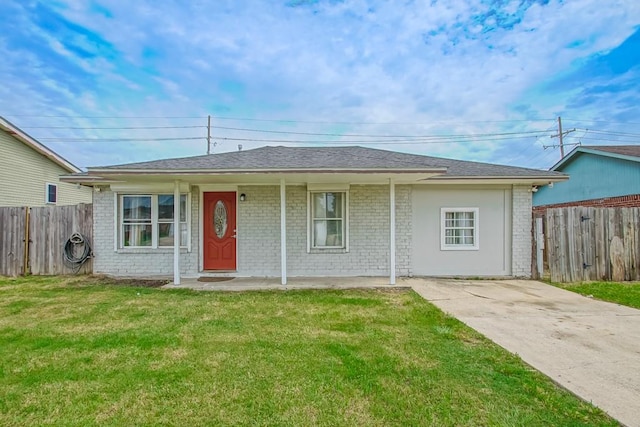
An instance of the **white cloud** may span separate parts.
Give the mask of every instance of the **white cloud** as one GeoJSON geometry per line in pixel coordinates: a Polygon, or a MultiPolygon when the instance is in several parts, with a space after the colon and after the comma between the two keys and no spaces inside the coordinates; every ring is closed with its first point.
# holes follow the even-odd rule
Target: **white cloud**
{"type": "MultiPolygon", "coordinates": [[[[584,111],[570,103],[575,93],[563,92],[555,96],[538,91],[543,83],[596,55],[612,50],[632,34],[640,17],[640,7],[633,2],[611,0],[606,8],[601,1],[534,3],[524,12],[519,1],[508,2],[499,14],[494,14],[482,1],[413,3],[352,1],[315,3],[293,7],[259,1],[163,2],[110,0],[100,3],[109,13],[95,12],[87,2],[75,1],[56,11],[70,21],[103,39],[113,49],[106,57],[84,36],[61,39],[29,18],[34,11],[27,7],[20,16],[27,34],[47,41],[53,52],[75,64],[80,69],[45,70],[41,52],[28,52],[0,43],[0,54],[8,59],[0,75],[35,101],[11,104],[14,115],[32,109],[43,111],[62,105],[79,115],[91,114],[180,116],[205,115],[215,109],[229,111],[229,115],[334,122],[383,122],[414,123],[394,126],[297,124],[292,130],[339,128],[346,133],[386,133],[407,134],[443,132],[448,134],[494,132],[520,127],[537,128],[537,123],[506,123],[493,121],[572,114],[601,114],[606,110],[614,117],[620,95],[603,95],[598,108],[584,111]],[[16,68],[27,60],[34,65],[25,84],[16,68]],[[100,56],[84,59],[66,43],[100,56]],[[34,94],[39,87],[48,91],[46,96],[34,94]],[[58,75],[66,75],[67,82],[55,81],[58,75]],[[76,78],[78,88],[68,84],[76,78]]],[[[508,140],[473,144],[401,146],[407,150],[499,161],[506,159],[504,152],[508,140]]],[[[102,152],[106,159],[123,157],[115,150],[102,152]]],[[[268,126],[264,123],[251,123],[252,127],[268,126]]],[[[173,154],[161,149],[156,154],[173,154]]]]}

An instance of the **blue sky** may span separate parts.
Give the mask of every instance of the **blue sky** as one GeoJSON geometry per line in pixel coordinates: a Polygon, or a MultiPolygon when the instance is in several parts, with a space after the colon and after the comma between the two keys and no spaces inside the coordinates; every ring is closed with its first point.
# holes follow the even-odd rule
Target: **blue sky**
{"type": "Polygon", "coordinates": [[[81,167],[205,154],[207,115],[212,115],[213,153],[267,145],[323,145],[354,144],[422,154],[545,168],[559,160],[558,149],[542,147],[555,143],[556,117],[563,116],[564,129],[571,130],[564,142],[590,144],[640,144],[640,2],[631,0],[527,1],[408,1],[321,0],[163,1],[0,0],[4,17],[0,30],[0,114],[81,167]]]}

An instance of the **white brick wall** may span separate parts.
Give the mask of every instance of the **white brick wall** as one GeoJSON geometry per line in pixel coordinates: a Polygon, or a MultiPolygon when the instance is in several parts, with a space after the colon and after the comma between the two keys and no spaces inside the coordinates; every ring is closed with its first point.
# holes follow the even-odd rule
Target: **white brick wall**
{"type": "Polygon", "coordinates": [[[514,185],[512,192],[512,275],[516,277],[531,277],[531,265],[532,255],[531,251],[532,225],[532,218],[531,214],[532,200],[531,186],[522,186],[514,185]]]}
{"type": "Polygon", "coordinates": [[[280,201],[279,186],[242,186],[237,189],[239,194],[246,193],[246,201],[238,203],[237,209],[238,215],[237,233],[238,239],[238,274],[244,276],[268,276],[275,277],[280,276],[280,201]]]}
{"type": "MultiPolygon", "coordinates": [[[[293,276],[389,275],[389,186],[356,186],[350,187],[349,214],[349,231],[350,250],[313,250],[307,254],[307,191],[305,186],[288,186],[286,191],[287,213],[287,275],[293,276]]],[[[244,186],[238,188],[238,192],[246,194],[247,200],[238,204],[238,274],[244,276],[280,276],[280,199],[278,186],[244,186]]],[[[397,258],[399,274],[408,274],[410,262],[410,213],[403,213],[401,206],[396,207],[400,219],[409,218],[408,224],[398,225],[397,232],[400,243],[397,258]]],[[[397,198],[406,203],[411,189],[406,186],[397,188],[397,198]]]]}
{"type": "MultiPolygon", "coordinates": [[[[351,185],[349,205],[350,250],[312,250],[307,254],[307,186],[287,186],[287,275],[292,276],[352,276],[356,275],[385,276],[389,275],[389,187],[385,185],[368,186],[351,185]]],[[[238,271],[239,276],[276,277],[280,276],[280,205],[279,186],[240,186],[237,193],[246,193],[247,199],[237,205],[238,271]]],[[[130,249],[114,251],[114,195],[106,186],[94,194],[94,272],[125,276],[173,275],[173,249],[130,249]]],[[[531,251],[531,194],[528,186],[514,186],[512,193],[512,276],[530,277],[531,251]]],[[[396,188],[396,274],[400,276],[411,275],[413,238],[412,209],[412,186],[399,184],[396,188]]],[[[181,275],[194,276],[199,273],[200,251],[199,189],[192,186],[191,201],[191,251],[181,250],[181,275]]]]}
{"type": "MultiPolygon", "coordinates": [[[[114,252],[114,193],[107,187],[100,187],[101,192],[94,192],[93,202],[94,206],[93,221],[94,225],[93,250],[95,257],[93,261],[94,273],[99,274],[108,274],[118,276],[173,276],[173,248],[151,249],[120,249],[114,252]]],[[[180,267],[182,275],[195,275],[198,270],[199,237],[198,230],[198,208],[199,204],[197,188],[193,188],[191,196],[191,223],[192,237],[191,252],[181,248],[180,267]]]]}
{"type": "Polygon", "coordinates": [[[396,195],[396,272],[397,276],[412,276],[411,265],[412,241],[413,234],[412,219],[412,187],[408,185],[396,185],[395,191],[396,195]]]}
{"type": "Polygon", "coordinates": [[[311,253],[307,253],[307,217],[306,208],[307,200],[306,187],[287,187],[287,223],[288,233],[287,242],[288,256],[287,263],[289,276],[340,276],[359,275],[380,276],[389,275],[389,186],[374,186],[352,185],[349,191],[349,251],[312,249],[311,253]]]}

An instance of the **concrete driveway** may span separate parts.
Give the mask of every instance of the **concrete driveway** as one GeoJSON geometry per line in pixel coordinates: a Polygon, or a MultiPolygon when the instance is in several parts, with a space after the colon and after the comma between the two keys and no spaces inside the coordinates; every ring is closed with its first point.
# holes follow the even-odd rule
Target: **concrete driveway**
{"type": "Polygon", "coordinates": [[[591,299],[535,281],[519,280],[483,280],[477,281],[411,278],[403,280],[398,284],[408,284],[423,297],[509,351],[518,355],[526,362],[575,394],[597,406],[625,425],[640,426],[640,310],[591,299]]]}

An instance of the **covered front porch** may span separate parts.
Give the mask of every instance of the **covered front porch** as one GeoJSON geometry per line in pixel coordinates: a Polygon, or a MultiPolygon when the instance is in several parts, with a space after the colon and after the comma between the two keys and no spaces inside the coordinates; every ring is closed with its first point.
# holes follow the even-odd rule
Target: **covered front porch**
{"type": "MultiPolygon", "coordinates": [[[[398,270],[402,276],[408,269],[408,248],[403,246],[398,256],[396,245],[396,213],[401,216],[400,224],[407,224],[409,184],[426,180],[435,174],[422,171],[418,173],[335,174],[315,173],[242,174],[216,175],[211,174],[122,176],[109,176],[114,182],[99,186],[94,195],[94,201],[101,212],[113,212],[112,228],[104,227],[104,250],[100,251],[97,261],[101,273],[123,275],[152,273],[152,265],[160,265],[163,275],[172,271],[174,287],[197,275],[272,278],[278,286],[287,285],[289,277],[354,276],[384,276],[384,285],[394,285],[398,270]],[[188,210],[173,203],[170,230],[183,229],[182,241],[177,233],[172,233],[173,247],[166,242],[148,247],[125,247],[123,236],[124,199],[151,198],[151,218],[156,207],[154,194],[172,195],[172,200],[184,199],[188,210]],[[342,241],[335,243],[327,237],[325,247],[319,247],[311,237],[316,220],[312,216],[312,196],[323,191],[341,194],[342,241]],[[215,233],[220,241],[228,238],[232,262],[222,268],[208,263],[209,239],[215,233]],[[217,230],[216,199],[225,196],[225,221],[217,230]],[[396,266],[397,257],[402,263],[396,266]]],[[[213,282],[198,282],[193,284],[204,288],[213,282]]],[[[402,243],[408,240],[403,234],[402,243]]]]}

